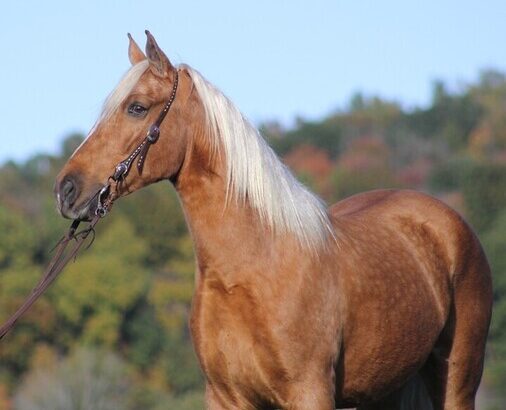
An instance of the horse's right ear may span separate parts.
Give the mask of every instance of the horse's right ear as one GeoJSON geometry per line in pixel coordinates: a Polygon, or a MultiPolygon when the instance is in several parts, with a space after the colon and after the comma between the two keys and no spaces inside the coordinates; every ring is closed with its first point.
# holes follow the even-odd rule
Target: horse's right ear
{"type": "Polygon", "coordinates": [[[167,77],[175,70],[168,58],[158,45],[152,34],[147,30],[145,31],[147,37],[146,48],[146,54],[150,64],[151,71],[156,75],[162,77],[167,77]]]}
{"type": "Polygon", "coordinates": [[[134,65],[146,59],[145,55],[139,47],[132,37],[130,33],[128,33],[129,43],[129,50],[128,48],[129,59],[132,65],[134,65]]]}

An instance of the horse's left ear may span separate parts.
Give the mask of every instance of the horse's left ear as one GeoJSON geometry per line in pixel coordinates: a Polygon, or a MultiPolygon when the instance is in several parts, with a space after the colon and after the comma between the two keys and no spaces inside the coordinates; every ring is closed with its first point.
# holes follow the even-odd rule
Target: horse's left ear
{"type": "Polygon", "coordinates": [[[145,55],[139,47],[132,37],[130,33],[127,33],[129,40],[129,50],[128,48],[129,59],[132,65],[134,65],[146,59],[145,55]]]}
{"type": "Polygon", "coordinates": [[[175,70],[168,58],[160,48],[151,33],[147,29],[145,32],[147,36],[146,50],[146,54],[150,64],[150,67],[153,73],[161,77],[165,77],[169,75],[175,70]]]}

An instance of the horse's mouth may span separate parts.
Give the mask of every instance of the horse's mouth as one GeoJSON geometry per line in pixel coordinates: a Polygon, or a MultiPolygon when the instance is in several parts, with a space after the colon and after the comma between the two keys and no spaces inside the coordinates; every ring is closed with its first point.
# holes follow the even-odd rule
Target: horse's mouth
{"type": "Polygon", "coordinates": [[[62,204],[60,201],[57,201],[57,209],[61,216],[67,219],[85,221],[91,221],[96,212],[98,205],[98,197],[96,193],[89,197],[84,200],[78,205],[69,206],[65,203],[62,204]]]}

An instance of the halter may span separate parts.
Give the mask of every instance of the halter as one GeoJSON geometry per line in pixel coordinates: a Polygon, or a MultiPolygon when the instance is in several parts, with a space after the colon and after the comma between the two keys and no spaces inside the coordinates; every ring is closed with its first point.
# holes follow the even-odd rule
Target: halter
{"type": "Polygon", "coordinates": [[[152,144],[156,143],[160,135],[160,127],[175,99],[178,86],[178,82],[179,78],[177,69],[176,68],[173,87],[170,96],[162,110],[159,114],[156,120],[150,127],[145,138],[132,152],[127,158],[117,164],[113,174],[109,177],[108,182],[93,198],[97,197],[98,205],[95,214],[101,217],[105,216],[109,210],[111,205],[117,194],[116,192],[113,199],[110,194],[111,180],[116,183],[116,188],[124,181],[130,170],[134,160],[138,157],[137,165],[138,174],[142,174],[144,163],[149,149],[152,144]]]}

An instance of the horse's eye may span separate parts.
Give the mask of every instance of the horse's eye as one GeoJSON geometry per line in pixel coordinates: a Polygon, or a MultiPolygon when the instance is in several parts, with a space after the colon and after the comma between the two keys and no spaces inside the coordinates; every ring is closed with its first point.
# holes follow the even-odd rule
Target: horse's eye
{"type": "Polygon", "coordinates": [[[144,117],[148,110],[149,109],[136,102],[133,103],[128,106],[128,114],[135,117],[144,117]]]}

